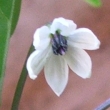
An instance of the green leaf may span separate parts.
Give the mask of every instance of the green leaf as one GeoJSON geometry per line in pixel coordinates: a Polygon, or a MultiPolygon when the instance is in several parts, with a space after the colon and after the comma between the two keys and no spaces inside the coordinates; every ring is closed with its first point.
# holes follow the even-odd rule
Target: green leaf
{"type": "Polygon", "coordinates": [[[85,0],[88,4],[94,7],[98,7],[102,6],[102,4],[101,0],[85,0]]]}
{"type": "Polygon", "coordinates": [[[0,97],[1,95],[3,82],[5,70],[6,62],[8,47],[9,41],[12,34],[13,33],[17,23],[19,15],[21,3],[21,0],[0,0],[0,97]]]}

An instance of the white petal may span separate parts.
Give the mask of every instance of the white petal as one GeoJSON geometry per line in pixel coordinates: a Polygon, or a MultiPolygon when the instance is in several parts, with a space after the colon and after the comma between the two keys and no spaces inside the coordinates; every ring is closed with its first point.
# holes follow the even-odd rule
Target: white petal
{"type": "Polygon", "coordinates": [[[72,71],[73,71],[78,75],[83,78],[89,78],[91,75],[91,69],[92,65],[91,60],[89,56],[84,50],[76,48],[72,48],[72,49],[69,48],[67,53],[64,55],[65,59],[67,62],[72,71]]]}
{"type": "Polygon", "coordinates": [[[35,31],[33,44],[35,48],[35,49],[39,49],[39,50],[47,48],[47,46],[48,46],[50,42],[50,37],[49,36],[50,32],[49,34],[49,28],[46,26],[42,26],[44,27],[39,28],[35,31]]]}
{"type": "Polygon", "coordinates": [[[27,61],[27,62],[26,66],[29,74],[29,76],[31,79],[35,79],[40,72],[43,68],[46,62],[47,58],[49,55],[50,49],[48,48],[45,50],[40,50],[42,51],[38,50],[34,51],[30,56],[27,61]]]}
{"type": "Polygon", "coordinates": [[[71,34],[76,28],[77,27],[75,23],[71,20],[65,19],[61,17],[59,18],[54,19],[52,24],[51,27],[51,33],[55,34],[56,30],[61,30],[61,35],[67,36],[71,34]]]}
{"type": "Polygon", "coordinates": [[[68,44],[74,47],[85,49],[92,50],[98,49],[100,45],[100,42],[97,38],[92,31],[86,28],[80,28],[76,30],[72,33],[72,35],[68,37],[68,44]]]}
{"type": "Polygon", "coordinates": [[[61,94],[64,90],[67,84],[68,80],[68,67],[66,63],[62,57],[61,56],[53,55],[52,55],[49,60],[46,64],[44,69],[45,73],[45,77],[47,82],[52,89],[56,94],[58,96],[62,95],[61,94]]]}

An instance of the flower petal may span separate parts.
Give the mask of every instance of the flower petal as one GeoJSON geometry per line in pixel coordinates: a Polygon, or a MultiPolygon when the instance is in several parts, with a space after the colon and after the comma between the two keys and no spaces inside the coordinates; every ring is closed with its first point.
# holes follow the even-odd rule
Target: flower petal
{"type": "Polygon", "coordinates": [[[56,94],[56,95],[60,96],[61,94],[64,90],[67,84],[68,80],[68,67],[64,59],[60,56],[52,55],[46,64],[44,69],[45,73],[45,77],[47,82],[52,89],[56,94]]]}
{"type": "Polygon", "coordinates": [[[77,27],[75,23],[71,20],[65,19],[61,17],[59,18],[54,19],[52,24],[51,27],[51,33],[55,34],[56,30],[60,30],[61,31],[61,35],[65,36],[69,36],[76,28],[77,27]]]}
{"type": "Polygon", "coordinates": [[[91,69],[92,65],[91,60],[89,56],[84,50],[77,48],[68,48],[68,52],[64,55],[65,59],[67,62],[71,70],[73,71],[78,75],[83,78],[89,78],[91,75],[91,69]]]}
{"type": "Polygon", "coordinates": [[[50,32],[48,27],[46,26],[42,26],[42,27],[37,29],[34,35],[34,39],[33,44],[35,48],[35,49],[39,49],[39,50],[47,48],[48,44],[49,46],[50,41],[50,37],[49,36],[50,32]]]}
{"type": "Polygon", "coordinates": [[[97,38],[92,31],[86,28],[80,28],[76,30],[72,33],[72,35],[68,37],[68,44],[72,46],[73,47],[74,47],[90,50],[94,50],[99,48],[100,44],[100,42],[97,38]]]}
{"type": "Polygon", "coordinates": [[[49,55],[50,49],[48,48],[45,50],[40,50],[42,51],[38,50],[34,51],[30,56],[27,61],[27,62],[26,66],[29,74],[29,76],[31,79],[35,79],[40,72],[43,68],[49,55]]]}

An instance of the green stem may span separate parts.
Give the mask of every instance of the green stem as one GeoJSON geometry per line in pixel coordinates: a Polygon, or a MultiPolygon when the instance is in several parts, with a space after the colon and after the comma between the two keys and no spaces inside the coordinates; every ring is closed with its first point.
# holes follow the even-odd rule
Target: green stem
{"type": "MultiPolygon", "coordinates": [[[[27,75],[26,62],[27,61],[25,61],[22,72],[21,73],[18,83],[16,89],[14,96],[14,97],[11,110],[18,110],[20,100],[24,86],[26,81],[27,75]]],[[[33,49],[33,46],[31,46],[26,59],[29,57],[30,53],[32,53],[33,49]]]]}

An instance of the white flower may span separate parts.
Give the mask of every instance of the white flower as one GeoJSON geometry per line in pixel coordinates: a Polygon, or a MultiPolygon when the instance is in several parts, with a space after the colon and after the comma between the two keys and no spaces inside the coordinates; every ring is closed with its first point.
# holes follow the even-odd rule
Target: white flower
{"type": "Polygon", "coordinates": [[[33,44],[35,48],[35,50],[30,56],[27,61],[27,68],[29,75],[29,76],[31,79],[35,79],[43,68],[44,68],[44,72],[46,80],[49,85],[55,93],[59,96],[61,95],[61,94],[64,90],[67,84],[68,80],[68,71],[69,73],[68,65],[72,71],[73,71],[79,76],[85,79],[85,78],[89,78],[91,75],[91,69],[92,65],[91,60],[89,56],[83,49],[92,50],[98,49],[100,44],[100,42],[97,38],[93,33],[92,31],[86,28],[82,28],[76,29],[76,25],[73,21],[66,19],[60,17],[53,20],[53,22],[48,26],[42,26],[41,28],[37,29],[34,35],[34,39],[33,44]]]}

